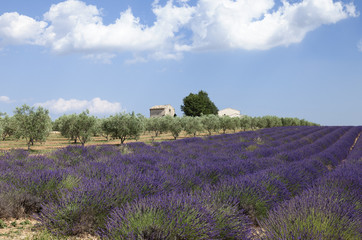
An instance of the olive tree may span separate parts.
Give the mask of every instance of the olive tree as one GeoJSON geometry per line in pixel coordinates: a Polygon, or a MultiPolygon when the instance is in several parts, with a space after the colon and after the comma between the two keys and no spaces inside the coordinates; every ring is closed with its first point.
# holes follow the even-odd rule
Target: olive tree
{"type": "Polygon", "coordinates": [[[183,117],[181,121],[183,129],[185,130],[187,134],[192,134],[195,138],[198,132],[202,132],[204,129],[203,130],[203,125],[200,117],[193,117],[185,116],[187,117],[183,117]]]}
{"type": "Polygon", "coordinates": [[[120,113],[113,116],[110,116],[107,125],[108,123],[108,129],[112,137],[116,139],[120,139],[122,145],[125,141],[125,140],[129,138],[138,140],[139,138],[142,133],[144,129],[144,124],[143,119],[139,114],[138,116],[133,113],[132,114],[120,113]]]}
{"type": "Polygon", "coordinates": [[[229,130],[233,130],[233,131],[235,134],[236,130],[240,128],[240,117],[232,117],[232,123],[230,127],[232,128],[229,130]]]}
{"type": "Polygon", "coordinates": [[[96,118],[93,116],[89,116],[89,111],[86,111],[79,114],[64,115],[58,119],[59,123],[58,124],[59,129],[62,135],[63,136],[69,139],[74,141],[76,144],[78,140],[83,145],[91,139],[91,137],[94,133],[94,127],[96,123],[96,118]]]}
{"type": "Polygon", "coordinates": [[[94,137],[99,136],[104,136],[102,128],[102,125],[103,119],[97,118],[96,116],[95,120],[95,124],[92,130],[92,133],[94,137]]]}
{"type": "Polygon", "coordinates": [[[91,140],[91,136],[95,135],[94,134],[94,128],[96,124],[96,118],[93,116],[89,116],[89,111],[85,111],[78,115],[77,114],[76,123],[76,127],[78,131],[78,135],[76,136],[79,140],[81,143],[83,147],[85,143],[91,140]]]}
{"type": "Polygon", "coordinates": [[[55,122],[56,128],[53,128],[59,130],[62,136],[67,138],[75,143],[77,143],[79,132],[77,128],[76,123],[77,116],[76,114],[73,114],[69,115],[64,115],[58,118],[55,122]]]}
{"type": "Polygon", "coordinates": [[[223,131],[224,135],[226,132],[226,130],[234,130],[235,133],[237,126],[239,123],[239,121],[235,121],[236,117],[233,118],[229,116],[221,116],[220,118],[219,116],[219,121],[220,127],[223,131]]]}
{"type": "Polygon", "coordinates": [[[244,116],[240,118],[240,127],[245,131],[251,127],[252,119],[252,118],[248,116],[244,116]]]}
{"type": "Polygon", "coordinates": [[[104,118],[106,119],[102,119],[101,124],[102,135],[106,137],[107,141],[109,141],[109,139],[112,133],[111,123],[111,119],[109,118],[104,118]]]}
{"type": "Polygon", "coordinates": [[[3,130],[3,121],[2,117],[4,114],[0,112],[0,136],[2,136],[3,130]]]}
{"type": "Polygon", "coordinates": [[[13,117],[9,117],[6,113],[0,113],[0,137],[3,142],[6,138],[11,136],[14,135],[16,128],[15,122],[13,117]]]}
{"type": "Polygon", "coordinates": [[[154,134],[153,138],[158,137],[160,133],[161,135],[163,131],[163,126],[161,124],[162,119],[159,117],[152,117],[147,119],[146,120],[146,130],[149,132],[154,132],[154,134]]]}
{"type": "Polygon", "coordinates": [[[182,124],[181,118],[177,117],[172,117],[168,120],[170,121],[169,127],[168,125],[169,129],[169,130],[174,138],[176,140],[179,135],[183,129],[182,124]]]}
{"type": "Polygon", "coordinates": [[[48,136],[52,128],[52,122],[49,116],[49,111],[41,107],[39,107],[36,109],[27,105],[23,105],[22,107],[18,108],[14,111],[14,117],[16,125],[15,137],[19,139],[22,138],[26,140],[28,146],[28,150],[30,149],[30,145],[34,145],[34,141],[40,142],[44,142],[48,136]]]}
{"type": "Polygon", "coordinates": [[[265,119],[267,123],[266,126],[267,128],[278,127],[282,126],[283,124],[280,118],[276,116],[264,116],[263,118],[265,119]]]}
{"type": "Polygon", "coordinates": [[[202,125],[203,123],[203,128],[208,131],[208,135],[211,135],[212,133],[212,131],[218,132],[218,131],[220,128],[220,124],[219,117],[215,115],[205,115],[201,117],[202,125]]]}

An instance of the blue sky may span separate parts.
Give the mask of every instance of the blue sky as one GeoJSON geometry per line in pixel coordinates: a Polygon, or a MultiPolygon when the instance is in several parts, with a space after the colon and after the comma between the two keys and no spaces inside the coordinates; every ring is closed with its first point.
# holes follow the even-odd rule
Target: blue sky
{"type": "Polygon", "coordinates": [[[178,115],[182,115],[180,108],[183,98],[189,94],[204,90],[219,109],[230,107],[240,110],[242,114],[253,116],[271,115],[302,118],[325,125],[362,125],[362,23],[360,14],[362,1],[302,0],[279,1],[275,0],[178,0],[171,1],[117,0],[57,0],[13,0],[0,2],[0,112],[12,113],[15,108],[22,105],[43,106],[50,110],[53,119],[61,115],[89,109],[93,115],[106,116],[123,111],[140,113],[149,117],[149,108],[154,105],[169,104],[174,106],[178,115]]]}

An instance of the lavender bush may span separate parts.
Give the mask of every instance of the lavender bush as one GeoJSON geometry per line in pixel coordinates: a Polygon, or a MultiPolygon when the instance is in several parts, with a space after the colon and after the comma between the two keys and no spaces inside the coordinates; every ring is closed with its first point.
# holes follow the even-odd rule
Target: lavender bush
{"type": "Polygon", "coordinates": [[[255,228],[260,224],[265,230],[269,239],[317,238],[334,237],[347,239],[359,236],[355,226],[360,223],[360,201],[356,200],[360,191],[361,178],[352,177],[362,168],[359,160],[362,156],[362,139],[356,140],[362,131],[362,127],[341,127],[296,126],[271,128],[255,131],[219,135],[202,138],[191,138],[148,145],[140,142],[119,146],[66,147],[48,155],[30,155],[25,151],[11,151],[0,154],[0,218],[34,216],[53,234],[65,236],[87,233],[98,235],[105,239],[255,239],[255,228]],[[340,219],[317,228],[301,224],[308,220],[313,224],[329,218],[340,219]],[[290,225],[281,225],[289,216],[299,220],[290,225]],[[298,206],[308,209],[315,208],[315,213],[296,211],[298,206]],[[306,199],[313,200],[315,205],[308,205],[306,199]],[[336,224],[344,227],[337,229],[336,224]],[[341,209],[348,209],[347,214],[341,209]]]}
{"type": "Polygon", "coordinates": [[[266,230],[266,236],[261,238],[266,239],[362,239],[362,233],[361,229],[362,223],[362,213],[360,207],[362,196],[361,172],[362,162],[358,161],[353,163],[344,164],[331,173],[320,179],[309,189],[303,192],[298,196],[290,200],[285,202],[270,212],[268,218],[261,222],[261,226],[266,230]]]}

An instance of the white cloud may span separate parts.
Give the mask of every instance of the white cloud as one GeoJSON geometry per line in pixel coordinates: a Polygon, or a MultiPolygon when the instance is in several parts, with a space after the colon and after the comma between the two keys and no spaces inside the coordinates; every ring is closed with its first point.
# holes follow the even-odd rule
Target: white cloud
{"type": "Polygon", "coordinates": [[[193,48],[234,48],[251,50],[255,49],[260,50],[268,49],[279,46],[287,46],[293,43],[298,43],[302,41],[307,33],[315,29],[324,24],[328,24],[335,23],[348,17],[356,16],[355,8],[350,4],[346,5],[340,2],[334,2],[331,0],[306,0],[292,4],[284,0],[283,5],[274,11],[275,0],[241,0],[237,1],[227,0],[200,0],[197,8],[198,16],[193,19],[191,25],[194,35],[193,48]]]}
{"type": "Polygon", "coordinates": [[[61,53],[79,51],[86,53],[95,58],[112,55],[121,52],[150,52],[150,56],[156,52],[158,56],[163,54],[168,57],[174,50],[175,34],[181,26],[191,19],[192,8],[187,6],[179,7],[174,6],[170,1],[164,7],[154,4],[153,11],[158,20],[150,27],[140,23],[140,19],[134,16],[130,8],[125,11],[120,13],[120,17],[113,23],[108,25],[103,24],[99,8],[92,5],[86,5],[83,1],[69,0],[52,6],[48,12],[44,15],[45,20],[51,23],[47,30],[47,34],[49,45],[53,51],[61,53]],[[103,54],[94,54],[94,52],[102,52],[103,54]]]}
{"type": "Polygon", "coordinates": [[[117,113],[122,111],[121,103],[115,102],[110,102],[106,100],[103,100],[99,98],[95,98],[90,101],[74,99],[67,100],[60,98],[56,100],[51,100],[46,102],[34,104],[37,106],[41,106],[45,108],[49,109],[49,111],[53,113],[58,114],[73,112],[80,112],[88,109],[91,114],[112,114],[117,113]]]}
{"type": "Polygon", "coordinates": [[[0,102],[10,103],[8,102],[10,102],[10,98],[6,96],[0,96],[0,102]]]}
{"type": "Polygon", "coordinates": [[[362,53],[362,39],[361,39],[358,44],[357,46],[360,52],[361,51],[362,53]]]}
{"type": "Polygon", "coordinates": [[[282,0],[281,7],[275,7],[276,0],[198,0],[196,5],[191,6],[188,0],[170,0],[162,6],[155,0],[152,5],[152,10],[157,19],[150,25],[143,25],[130,8],[120,13],[120,17],[111,24],[105,25],[102,18],[101,10],[80,0],[68,0],[51,6],[48,12],[44,13],[44,21],[37,21],[29,17],[13,13],[6,13],[0,16],[0,38],[4,43],[23,44],[35,44],[47,46],[56,53],[66,53],[79,52],[91,59],[108,63],[117,54],[124,52],[129,52],[135,55],[139,59],[179,59],[184,51],[196,51],[204,49],[231,49],[264,50],[279,46],[285,46],[302,41],[308,33],[325,24],[332,24],[346,18],[358,16],[355,5],[351,3],[347,4],[340,1],[326,0],[304,0],[293,2],[282,0]]]}
{"type": "Polygon", "coordinates": [[[44,44],[44,40],[43,36],[47,23],[43,21],[37,21],[27,16],[21,15],[15,12],[10,13],[5,13],[2,15],[0,15],[0,43],[7,44],[35,44],[40,45],[44,44]]]}

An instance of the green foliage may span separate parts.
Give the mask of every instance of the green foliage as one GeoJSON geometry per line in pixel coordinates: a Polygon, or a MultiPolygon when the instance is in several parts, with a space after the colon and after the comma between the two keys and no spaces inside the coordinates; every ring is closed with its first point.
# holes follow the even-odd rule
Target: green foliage
{"type": "Polygon", "coordinates": [[[226,130],[234,130],[234,133],[239,124],[239,119],[236,117],[233,118],[229,116],[221,116],[219,119],[220,128],[222,129],[224,134],[225,134],[226,130]]]}
{"type": "Polygon", "coordinates": [[[217,132],[220,128],[220,126],[219,117],[215,115],[206,115],[201,117],[201,121],[205,130],[207,130],[209,135],[211,135],[213,130],[214,131],[217,132]]]}
{"type": "Polygon", "coordinates": [[[101,129],[102,135],[106,137],[107,141],[109,141],[109,137],[111,136],[112,132],[112,123],[110,118],[104,118],[106,119],[101,119],[101,129]]]}
{"type": "Polygon", "coordinates": [[[61,133],[61,135],[71,140],[74,140],[75,144],[77,142],[77,138],[78,132],[76,128],[76,121],[77,115],[75,114],[71,114],[73,115],[64,115],[58,118],[55,122],[53,126],[56,126],[56,130],[57,128],[61,133]]]}
{"type": "Polygon", "coordinates": [[[256,222],[256,219],[260,219],[265,218],[268,212],[268,207],[265,201],[263,200],[252,191],[249,191],[249,189],[244,189],[241,196],[239,200],[239,207],[240,209],[244,209],[246,213],[250,216],[253,221],[256,222]]]}
{"type": "Polygon", "coordinates": [[[183,129],[181,121],[181,118],[177,117],[174,117],[170,119],[170,121],[169,130],[174,138],[174,139],[178,139],[177,138],[183,129]]]}
{"type": "Polygon", "coordinates": [[[251,127],[252,118],[248,116],[242,116],[244,117],[240,118],[240,127],[245,131],[251,127]]]}
{"type": "Polygon", "coordinates": [[[258,117],[254,118],[255,120],[255,126],[259,128],[259,129],[266,128],[268,125],[267,119],[263,117],[258,117]]]}
{"type": "Polygon", "coordinates": [[[266,126],[267,128],[278,127],[283,126],[281,119],[281,118],[274,116],[266,116],[262,117],[264,118],[266,122],[266,126]]]}
{"type": "Polygon", "coordinates": [[[108,239],[116,240],[121,239],[138,239],[136,240],[149,239],[210,239],[207,232],[209,229],[209,223],[205,221],[205,213],[191,205],[184,203],[180,199],[179,203],[174,202],[168,203],[161,208],[157,203],[141,206],[137,206],[130,211],[125,212],[122,221],[118,221],[112,230],[108,235],[108,239]]]}
{"type": "Polygon", "coordinates": [[[19,139],[22,138],[26,139],[28,145],[28,149],[30,148],[30,144],[33,145],[34,141],[43,142],[45,141],[51,130],[52,125],[51,124],[51,120],[49,116],[49,111],[39,107],[36,110],[34,107],[30,107],[24,104],[21,108],[17,108],[14,112],[14,117],[17,128],[16,126],[15,136],[19,139]]]}
{"type": "Polygon", "coordinates": [[[61,131],[62,121],[62,117],[57,118],[55,121],[52,122],[52,130],[55,131],[61,131]]]}
{"type": "Polygon", "coordinates": [[[25,240],[65,240],[68,238],[60,236],[55,236],[52,234],[47,230],[42,230],[44,231],[37,232],[32,238],[28,238],[25,240]]]}
{"type": "Polygon", "coordinates": [[[0,229],[3,229],[7,227],[6,223],[2,220],[0,218],[0,229]]]}
{"type": "Polygon", "coordinates": [[[135,212],[132,216],[129,217],[127,224],[121,225],[118,230],[118,233],[113,235],[114,239],[125,239],[129,236],[131,232],[134,232],[134,235],[137,236],[136,239],[142,239],[142,235],[151,229],[161,229],[166,223],[166,218],[165,213],[157,209],[151,209],[139,209],[139,212],[135,212]]]}
{"type": "Polygon", "coordinates": [[[121,140],[121,144],[123,144],[125,140],[129,138],[138,140],[144,129],[144,123],[142,115],[135,115],[134,113],[130,114],[121,113],[116,115],[109,117],[108,121],[104,125],[113,138],[121,140]]]}
{"type": "Polygon", "coordinates": [[[93,116],[89,116],[89,111],[86,111],[80,114],[64,115],[56,120],[56,125],[59,130],[63,136],[72,140],[76,143],[78,139],[81,143],[83,145],[90,140],[92,135],[94,135],[94,129],[96,122],[96,118],[93,116]]]}
{"type": "Polygon", "coordinates": [[[203,91],[199,91],[199,93],[197,94],[190,93],[188,96],[183,99],[183,105],[181,106],[181,110],[183,111],[186,116],[198,116],[212,114],[217,115],[218,113],[218,109],[213,102],[209,98],[207,93],[203,91]]]}
{"type": "Polygon", "coordinates": [[[31,223],[27,218],[26,220],[20,223],[20,225],[23,225],[21,226],[26,225],[30,225],[31,223]]]}
{"type": "Polygon", "coordinates": [[[96,118],[95,121],[94,127],[92,129],[92,135],[95,136],[104,136],[103,130],[102,129],[102,125],[103,119],[96,118]]]}
{"type": "Polygon", "coordinates": [[[186,116],[181,119],[181,123],[183,127],[187,134],[192,134],[195,138],[197,133],[203,131],[203,125],[200,117],[190,117],[186,116]]]}
{"type": "Polygon", "coordinates": [[[170,131],[171,126],[173,123],[173,117],[169,116],[162,116],[164,117],[159,117],[160,123],[160,132],[162,133],[166,133],[170,131]]]}
{"type": "Polygon", "coordinates": [[[79,131],[79,135],[77,136],[82,145],[83,145],[90,140],[91,137],[93,132],[93,129],[96,123],[96,118],[93,116],[89,116],[88,114],[90,113],[87,111],[82,113],[77,116],[76,127],[77,127],[79,131]]]}
{"type": "Polygon", "coordinates": [[[146,130],[150,132],[154,132],[154,137],[158,137],[160,133],[161,135],[163,130],[161,124],[161,118],[159,117],[151,117],[153,118],[148,118],[146,121],[146,130]]]}
{"type": "Polygon", "coordinates": [[[2,120],[3,113],[0,112],[0,136],[2,136],[3,132],[3,118],[2,120]]]}
{"type": "Polygon", "coordinates": [[[80,177],[76,177],[71,175],[66,176],[68,177],[63,178],[63,179],[58,187],[60,188],[64,188],[65,189],[70,190],[70,191],[79,186],[81,179],[80,177]]]}

